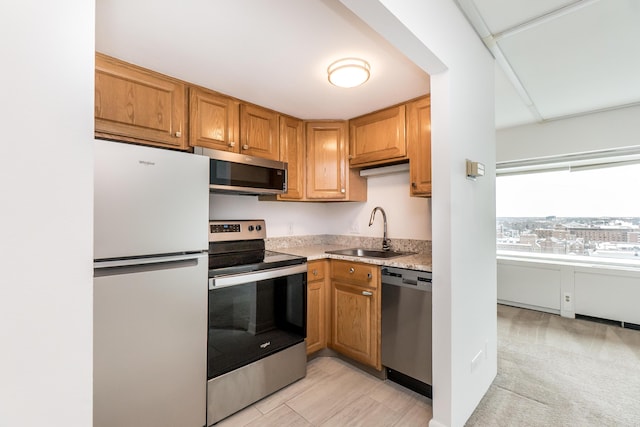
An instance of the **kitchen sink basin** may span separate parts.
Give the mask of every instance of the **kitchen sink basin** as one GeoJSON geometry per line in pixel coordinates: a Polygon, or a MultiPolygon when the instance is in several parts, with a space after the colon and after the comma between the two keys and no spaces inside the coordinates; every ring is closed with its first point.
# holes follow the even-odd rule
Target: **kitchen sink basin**
{"type": "Polygon", "coordinates": [[[360,257],[373,258],[383,258],[385,259],[414,254],[414,252],[406,252],[388,251],[371,249],[357,248],[350,248],[348,249],[343,249],[337,250],[325,251],[325,253],[332,254],[348,256],[360,257]]]}

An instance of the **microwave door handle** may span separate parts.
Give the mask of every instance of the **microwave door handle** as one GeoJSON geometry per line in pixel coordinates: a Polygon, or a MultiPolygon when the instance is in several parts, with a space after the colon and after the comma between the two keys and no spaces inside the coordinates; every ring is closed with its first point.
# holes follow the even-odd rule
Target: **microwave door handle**
{"type": "Polygon", "coordinates": [[[244,273],[219,277],[211,278],[209,280],[209,290],[217,289],[224,287],[235,286],[248,283],[277,278],[302,273],[306,273],[307,269],[306,263],[298,265],[257,271],[256,272],[244,273]]]}

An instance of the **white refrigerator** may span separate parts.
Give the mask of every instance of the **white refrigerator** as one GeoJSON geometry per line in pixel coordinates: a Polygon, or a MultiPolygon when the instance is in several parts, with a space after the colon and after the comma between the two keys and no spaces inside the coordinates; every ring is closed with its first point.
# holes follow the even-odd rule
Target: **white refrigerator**
{"type": "Polygon", "coordinates": [[[94,160],[94,427],[159,427],[163,426],[200,427],[206,425],[207,341],[207,302],[209,178],[209,159],[203,156],[124,143],[95,140],[94,160]]]}

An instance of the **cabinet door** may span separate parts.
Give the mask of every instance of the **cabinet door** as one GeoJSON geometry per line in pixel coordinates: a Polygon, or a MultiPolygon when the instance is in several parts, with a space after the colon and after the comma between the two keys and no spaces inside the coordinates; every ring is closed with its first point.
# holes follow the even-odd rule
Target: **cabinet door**
{"type": "Polygon", "coordinates": [[[430,97],[426,97],[409,103],[407,107],[407,113],[408,141],[410,156],[410,192],[411,196],[431,197],[432,184],[431,177],[431,149],[430,104],[430,97]]]}
{"type": "Polygon", "coordinates": [[[378,291],[374,291],[340,281],[332,281],[332,348],[346,356],[367,365],[381,369],[378,350],[379,310],[378,291]]]}
{"type": "Polygon", "coordinates": [[[124,62],[97,52],[95,74],[95,136],[118,140],[128,141],[163,147],[186,149],[186,87],[183,82],[124,62]]]}
{"type": "Polygon", "coordinates": [[[327,288],[325,281],[326,261],[313,261],[308,263],[307,306],[307,336],[306,340],[307,346],[307,354],[310,354],[326,347],[327,343],[327,288]]]}
{"type": "Polygon", "coordinates": [[[305,166],[304,123],[300,120],[284,116],[280,116],[280,160],[288,163],[288,178],[287,193],[278,196],[278,199],[289,200],[298,200],[304,198],[305,166]]]}
{"type": "Polygon", "coordinates": [[[190,96],[189,110],[190,130],[189,145],[233,152],[239,152],[238,136],[239,132],[239,102],[226,96],[204,89],[191,87],[189,92],[190,96]]]}
{"type": "Polygon", "coordinates": [[[240,120],[240,153],[275,160],[279,160],[278,117],[277,113],[257,106],[245,104],[241,104],[240,109],[241,113],[240,120]]]}
{"type": "Polygon", "coordinates": [[[347,128],[345,122],[308,122],[307,127],[307,197],[311,199],[346,199],[347,154],[345,141],[347,128]]]}
{"type": "Polygon", "coordinates": [[[405,133],[405,106],[401,105],[389,108],[350,120],[350,166],[363,166],[396,162],[407,158],[407,151],[405,133]]]}

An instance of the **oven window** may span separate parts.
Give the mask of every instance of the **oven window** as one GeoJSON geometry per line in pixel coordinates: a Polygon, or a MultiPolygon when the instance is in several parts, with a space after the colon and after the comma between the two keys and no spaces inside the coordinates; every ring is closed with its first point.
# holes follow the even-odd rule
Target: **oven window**
{"type": "Polygon", "coordinates": [[[209,291],[209,334],[208,379],[213,378],[303,341],[306,336],[306,272],[283,277],[216,289],[209,291]]]}

